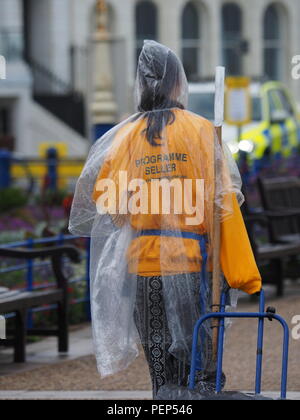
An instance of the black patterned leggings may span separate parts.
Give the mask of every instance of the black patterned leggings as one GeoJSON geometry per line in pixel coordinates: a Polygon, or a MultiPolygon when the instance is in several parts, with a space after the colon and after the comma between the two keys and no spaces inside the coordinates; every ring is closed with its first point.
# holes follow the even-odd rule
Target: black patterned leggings
{"type": "MultiPolygon", "coordinates": [[[[152,384],[154,400],[160,387],[166,384],[182,386],[187,386],[189,377],[190,366],[187,360],[179,360],[172,355],[168,351],[172,341],[168,325],[164,306],[162,278],[160,276],[152,277],[145,277],[137,276],[137,289],[136,302],[134,314],[135,323],[144,349],[146,359],[148,363],[152,384]]],[[[198,375],[196,379],[196,387],[200,392],[215,391],[214,377],[212,381],[202,375],[198,375]]],[[[197,274],[191,273],[191,281],[195,281],[197,274]]],[[[175,281],[178,276],[173,276],[175,281]]]]}

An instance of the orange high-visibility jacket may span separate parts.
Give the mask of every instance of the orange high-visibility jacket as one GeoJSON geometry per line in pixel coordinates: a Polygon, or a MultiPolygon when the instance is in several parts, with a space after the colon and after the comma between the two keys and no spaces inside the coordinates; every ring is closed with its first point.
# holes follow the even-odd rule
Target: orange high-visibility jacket
{"type": "MultiPolygon", "coordinates": [[[[214,163],[213,144],[209,144],[208,139],[212,139],[214,127],[210,122],[205,119],[185,111],[177,109],[174,111],[176,118],[174,123],[166,126],[167,139],[177,139],[168,145],[168,151],[173,157],[177,154],[173,162],[162,163],[162,159],[160,148],[149,143],[142,132],[145,127],[146,122],[142,119],[124,126],[116,136],[114,143],[98,175],[93,194],[93,199],[95,203],[102,193],[96,187],[98,181],[105,178],[113,178],[118,186],[118,171],[128,171],[128,179],[141,178],[147,180],[170,173],[174,176],[183,175],[187,178],[195,179],[195,168],[189,165],[188,157],[192,150],[194,162],[206,162],[206,183],[214,183],[213,174],[214,163]]],[[[159,236],[141,236],[132,241],[127,252],[128,268],[129,273],[136,273],[142,276],[157,276],[161,274],[177,274],[182,273],[182,255],[188,263],[183,272],[200,272],[202,259],[198,242],[193,239],[164,237],[164,252],[161,253],[159,236]]],[[[233,199],[233,215],[221,221],[221,245],[220,262],[223,273],[230,287],[252,294],[261,290],[261,277],[256,264],[239,206],[234,194],[233,199]]],[[[131,227],[136,230],[161,229],[161,214],[129,214],[131,227]]],[[[205,221],[197,226],[187,226],[185,222],[186,215],[176,215],[177,230],[190,231],[200,234],[206,233],[205,221]]]]}

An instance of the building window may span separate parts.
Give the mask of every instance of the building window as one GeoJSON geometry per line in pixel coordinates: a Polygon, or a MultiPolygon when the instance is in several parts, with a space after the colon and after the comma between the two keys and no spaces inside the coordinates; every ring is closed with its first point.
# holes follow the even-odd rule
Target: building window
{"type": "Polygon", "coordinates": [[[199,79],[200,73],[200,29],[199,14],[197,9],[195,5],[191,2],[185,6],[183,11],[182,18],[182,59],[185,70],[188,80],[193,81],[199,79]]]}
{"type": "Polygon", "coordinates": [[[270,5],[267,9],[265,13],[264,20],[264,73],[269,79],[276,80],[280,79],[281,74],[281,70],[280,68],[281,64],[282,44],[281,46],[282,38],[279,12],[276,5],[270,5]]]}
{"type": "Polygon", "coordinates": [[[242,14],[241,10],[239,6],[233,3],[228,3],[223,6],[222,11],[222,29],[223,51],[223,62],[226,68],[228,74],[233,75],[238,75],[242,74],[243,69],[242,68],[242,46],[243,42],[242,37],[242,14]]]}
{"type": "Polygon", "coordinates": [[[135,17],[136,23],[136,53],[137,61],[143,46],[144,39],[157,40],[157,9],[155,5],[150,1],[142,1],[137,4],[135,17]]]}

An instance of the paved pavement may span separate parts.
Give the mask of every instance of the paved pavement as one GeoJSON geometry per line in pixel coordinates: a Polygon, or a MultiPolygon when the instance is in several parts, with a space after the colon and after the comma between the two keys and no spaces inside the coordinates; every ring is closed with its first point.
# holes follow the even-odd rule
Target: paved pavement
{"type": "MultiPolygon", "coordinates": [[[[71,400],[92,399],[100,400],[113,399],[151,399],[150,380],[143,354],[127,371],[102,380],[99,377],[93,355],[92,334],[90,325],[86,324],[70,331],[70,353],[61,355],[57,351],[57,339],[51,336],[39,342],[27,345],[27,364],[15,364],[12,360],[12,349],[0,349],[0,400],[7,399],[67,399],[71,400]]],[[[253,389],[255,366],[256,340],[257,324],[250,320],[240,321],[235,321],[226,338],[226,350],[224,356],[224,370],[227,376],[227,389],[253,389]]],[[[281,344],[281,333],[280,326],[276,326],[274,322],[266,322],[263,376],[263,390],[278,390],[280,383],[281,344]]],[[[276,306],[279,314],[283,315],[291,326],[291,318],[300,311],[300,287],[295,288],[288,288],[285,297],[281,299],[274,299],[271,294],[267,300],[267,305],[276,306]]],[[[300,341],[291,340],[289,371],[289,390],[288,399],[300,400],[300,370],[299,357],[300,341]]],[[[248,299],[240,302],[239,310],[252,311],[257,310],[257,304],[249,303],[248,299]]],[[[263,393],[274,398],[278,398],[279,392],[263,393]]]]}
{"type": "Polygon", "coordinates": [[[26,363],[22,364],[12,363],[13,357],[11,348],[0,349],[0,376],[21,372],[25,372],[39,367],[77,359],[81,357],[93,354],[92,333],[90,324],[86,324],[78,328],[71,330],[69,337],[69,353],[58,353],[57,348],[57,337],[49,337],[35,343],[28,344],[26,347],[26,363]]]}
{"type": "MultiPolygon", "coordinates": [[[[149,391],[0,391],[0,400],[151,400],[153,394],[149,391]]],[[[292,400],[300,400],[300,392],[292,392],[288,394],[287,399],[292,400]]],[[[264,392],[263,395],[270,398],[278,399],[278,392],[264,392]]]]}
{"type": "Polygon", "coordinates": [[[0,391],[0,400],[69,400],[148,400],[152,399],[152,391],[0,391]]]}

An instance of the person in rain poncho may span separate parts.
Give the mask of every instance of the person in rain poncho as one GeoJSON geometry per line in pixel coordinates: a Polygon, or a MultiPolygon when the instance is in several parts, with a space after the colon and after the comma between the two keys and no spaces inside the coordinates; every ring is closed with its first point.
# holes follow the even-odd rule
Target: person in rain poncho
{"type": "MultiPolygon", "coordinates": [[[[166,384],[187,386],[190,367],[192,336],[195,323],[203,313],[211,312],[211,283],[214,211],[218,213],[221,225],[221,245],[220,262],[227,286],[252,294],[261,291],[261,278],[256,265],[239,207],[243,202],[239,173],[229,152],[220,146],[211,122],[186,110],[188,93],[187,81],[181,62],[170,49],[153,41],[145,41],[138,63],[135,93],[138,113],[113,128],[93,145],[77,184],[70,217],[69,230],[74,234],[91,237],[91,302],[94,345],[98,369],[103,377],[126,369],[139,354],[140,345],[143,346],[152,381],[154,399],[160,387],[166,384]]],[[[212,358],[211,326],[207,322],[200,332],[199,356],[202,370],[197,373],[197,390],[202,391],[214,391],[215,364],[212,358]]]]}

